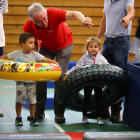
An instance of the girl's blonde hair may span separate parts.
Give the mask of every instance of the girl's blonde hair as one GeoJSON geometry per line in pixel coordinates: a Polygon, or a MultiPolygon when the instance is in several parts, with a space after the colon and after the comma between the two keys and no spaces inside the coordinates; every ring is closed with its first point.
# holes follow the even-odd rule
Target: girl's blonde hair
{"type": "Polygon", "coordinates": [[[85,45],[85,50],[87,50],[88,46],[91,42],[97,42],[99,46],[99,47],[101,51],[101,43],[100,39],[96,38],[92,36],[88,38],[85,45]]]}

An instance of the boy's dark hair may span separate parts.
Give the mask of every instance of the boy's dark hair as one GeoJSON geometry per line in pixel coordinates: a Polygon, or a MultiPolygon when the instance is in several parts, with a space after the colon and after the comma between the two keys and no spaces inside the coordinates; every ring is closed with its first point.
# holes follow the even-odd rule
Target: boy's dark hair
{"type": "Polygon", "coordinates": [[[19,43],[22,48],[21,43],[25,43],[28,38],[34,38],[36,37],[32,34],[27,32],[25,32],[21,34],[19,38],[19,43]]]}

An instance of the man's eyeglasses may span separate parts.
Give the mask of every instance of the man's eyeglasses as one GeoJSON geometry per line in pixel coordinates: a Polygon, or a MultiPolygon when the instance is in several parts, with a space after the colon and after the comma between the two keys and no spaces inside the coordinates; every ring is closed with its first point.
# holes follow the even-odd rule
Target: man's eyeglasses
{"type": "Polygon", "coordinates": [[[45,21],[45,24],[47,19],[48,19],[47,15],[45,18],[44,16],[44,20],[35,24],[40,25],[42,25],[45,21]]]}

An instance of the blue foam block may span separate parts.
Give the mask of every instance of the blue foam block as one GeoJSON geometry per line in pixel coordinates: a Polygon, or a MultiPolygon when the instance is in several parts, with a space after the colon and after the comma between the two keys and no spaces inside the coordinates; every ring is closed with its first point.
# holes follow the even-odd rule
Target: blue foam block
{"type": "Polygon", "coordinates": [[[125,105],[125,96],[123,99],[123,105],[125,105]]]}
{"type": "Polygon", "coordinates": [[[47,88],[54,88],[55,86],[55,82],[49,81],[47,83],[47,88]]]}
{"type": "Polygon", "coordinates": [[[70,69],[74,66],[76,66],[77,61],[70,61],[68,65],[68,69],[70,69]]]}
{"type": "MultiPolygon", "coordinates": [[[[47,100],[46,104],[45,109],[53,109],[53,106],[54,94],[47,94],[47,100]]],[[[22,106],[29,109],[29,103],[27,101],[27,97],[26,99],[26,103],[24,104],[22,104],[22,106]]]]}

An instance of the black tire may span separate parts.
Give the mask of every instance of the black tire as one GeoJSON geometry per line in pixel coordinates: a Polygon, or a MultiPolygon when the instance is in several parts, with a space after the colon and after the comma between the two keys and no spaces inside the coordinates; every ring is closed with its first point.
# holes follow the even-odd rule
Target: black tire
{"type": "MultiPolygon", "coordinates": [[[[69,74],[66,79],[64,85],[63,81],[60,81],[59,85],[57,87],[56,91],[57,101],[61,104],[70,109],[76,111],[82,111],[82,106],[84,97],[85,96],[78,92],[80,91],[84,88],[91,85],[101,85],[103,86],[102,101],[102,107],[105,108],[106,108],[112,105],[121,99],[127,93],[128,85],[128,78],[126,74],[123,70],[118,67],[109,64],[95,65],[96,64],[88,66],[87,66],[74,71],[69,74]]],[[[95,99],[94,94],[92,94],[92,97],[90,101],[88,111],[92,111],[96,110],[95,99]]]]}

